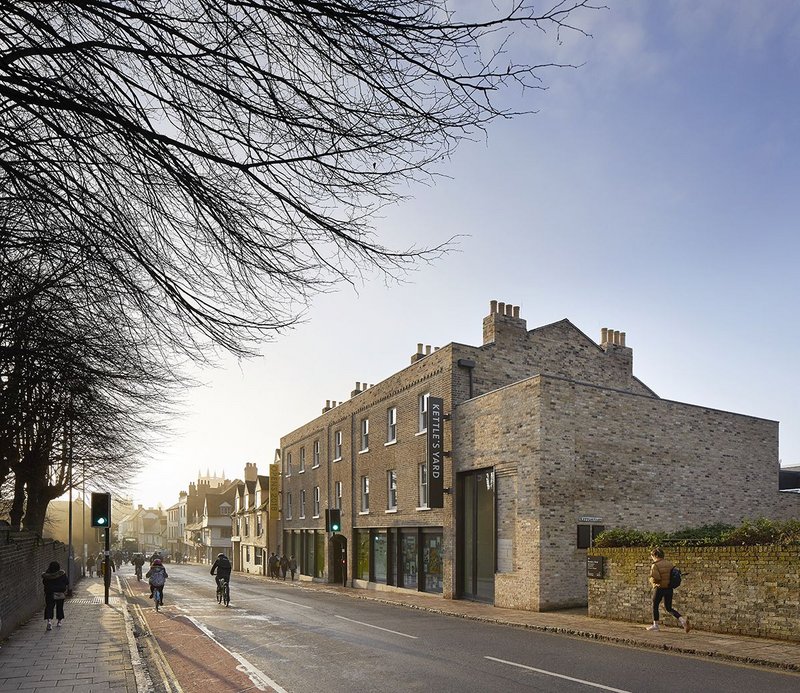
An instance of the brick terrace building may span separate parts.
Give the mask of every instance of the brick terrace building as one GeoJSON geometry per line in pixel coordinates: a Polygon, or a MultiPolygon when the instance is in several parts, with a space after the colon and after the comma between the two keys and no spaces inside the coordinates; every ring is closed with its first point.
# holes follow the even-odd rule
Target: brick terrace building
{"type": "Polygon", "coordinates": [[[799,500],[778,494],[778,422],[661,399],[633,375],[632,349],[625,344],[625,334],[604,328],[599,345],[566,320],[528,331],[518,307],[492,301],[483,325],[482,347],[452,343],[436,350],[419,345],[409,366],[373,387],[357,383],[349,401],[328,403],[319,417],[281,438],[283,545],[297,557],[303,576],[380,589],[412,589],[490,602],[500,606],[544,611],[587,603],[586,550],[602,528],[627,527],[664,531],[716,522],[736,523],[748,517],[797,517],[799,500]],[[445,494],[443,508],[430,508],[425,414],[430,396],[442,398],[444,405],[445,494]],[[325,531],[325,508],[341,508],[343,531],[329,538],[325,531]],[[736,478],[747,492],[719,496],[725,479],[736,478]]]}

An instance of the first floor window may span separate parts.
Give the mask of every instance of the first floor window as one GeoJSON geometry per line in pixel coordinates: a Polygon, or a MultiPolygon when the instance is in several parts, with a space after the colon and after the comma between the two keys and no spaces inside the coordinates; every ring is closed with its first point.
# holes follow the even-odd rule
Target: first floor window
{"type": "Polygon", "coordinates": [[[418,499],[420,508],[429,508],[429,496],[428,473],[428,467],[427,463],[419,464],[419,497],[418,499]]]}
{"type": "Polygon", "coordinates": [[[396,470],[389,470],[387,473],[387,510],[397,510],[397,474],[396,470]]]}
{"type": "Polygon", "coordinates": [[[305,490],[300,490],[300,519],[305,518],[306,494],[305,490]]]}
{"type": "Polygon", "coordinates": [[[313,443],[312,454],[312,467],[318,467],[320,463],[320,441],[316,439],[313,443]]]}
{"type": "Polygon", "coordinates": [[[305,447],[301,447],[299,453],[299,472],[305,472],[305,447]]]}
{"type": "Polygon", "coordinates": [[[369,476],[361,476],[361,512],[369,512],[369,476]]]}
{"type": "Polygon", "coordinates": [[[292,475],[292,454],[287,452],[286,457],[285,474],[287,477],[292,475]]]}
{"type": "Polygon", "coordinates": [[[292,519],[292,493],[287,491],[286,498],[286,506],[285,510],[287,519],[290,520],[292,519]]]}
{"type": "Polygon", "coordinates": [[[340,480],[335,483],[335,496],[334,500],[335,504],[335,508],[342,510],[342,504],[343,484],[340,480]]]}
{"type": "Polygon", "coordinates": [[[320,486],[315,486],[313,490],[313,517],[319,517],[320,513],[320,486]]]}

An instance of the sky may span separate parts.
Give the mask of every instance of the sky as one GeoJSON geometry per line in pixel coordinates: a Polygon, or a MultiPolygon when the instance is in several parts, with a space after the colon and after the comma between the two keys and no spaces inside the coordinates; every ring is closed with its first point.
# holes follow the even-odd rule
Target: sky
{"type": "Polygon", "coordinates": [[[586,15],[578,22],[593,36],[561,35],[561,44],[541,43],[535,31],[510,43],[511,55],[539,63],[552,60],[581,66],[546,72],[547,91],[530,91],[519,105],[537,114],[493,124],[482,140],[464,143],[439,171],[444,176],[434,185],[400,190],[410,198],[384,211],[374,224],[380,239],[391,246],[434,245],[458,235],[457,249],[431,265],[422,265],[400,283],[387,284],[379,275],[311,300],[304,324],[262,346],[260,358],[244,361],[222,357],[217,368],[191,372],[205,385],[184,393],[184,415],[172,422],[176,434],[143,457],[143,469],[128,492],[137,504],[170,506],[202,471],[242,478],[245,462],[255,462],[264,474],[283,436],[319,415],[326,400],[346,400],[357,382],[377,383],[408,365],[418,343],[442,346],[451,342],[481,345],[483,320],[492,299],[518,305],[529,329],[566,318],[596,341],[603,326],[624,331],[633,350],[634,374],[663,398],[780,421],[780,462],[800,465],[800,369],[796,363],[800,335],[797,303],[800,287],[800,5],[793,0],[758,3],[742,0],[607,1],[607,8],[586,15]]]}

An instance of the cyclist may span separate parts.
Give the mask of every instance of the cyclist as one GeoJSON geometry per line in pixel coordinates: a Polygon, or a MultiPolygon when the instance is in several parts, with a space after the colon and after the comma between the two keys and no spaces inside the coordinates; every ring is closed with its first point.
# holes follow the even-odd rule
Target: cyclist
{"type": "Polygon", "coordinates": [[[140,580],[142,576],[142,567],[144,563],[144,557],[140,553],[136,553],[133,557],[132,562],[133,563],[136,577],[140,580]]]}
{"type": "Polygon", "coordinates": [[[219,553],[211,568],[210,573],[215,576],[215,580],[217,584],[218,589],[222,587],[222,582],[229,582],[232,569],[230,561],[224,553],[219,553]]]}
{"type": "Polygon", "coordinates": [[[164,596],[164,589],[166,580],[168,576],[166,569],[163,567],[161,559],[156,558],[152,563],[150,568],[145,576],[149,579],[150,594],[150,598],[153,599],[153,593],[156,587],[161,591],[161,598],[160,602],[163,606],[164,596]]]}

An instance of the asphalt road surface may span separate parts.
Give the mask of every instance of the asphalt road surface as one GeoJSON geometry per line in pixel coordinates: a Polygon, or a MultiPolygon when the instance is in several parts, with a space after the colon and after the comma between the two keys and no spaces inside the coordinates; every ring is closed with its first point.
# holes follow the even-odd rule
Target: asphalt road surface
{"type": "Polygon", "coordinates": [[[216,603],[214,581],[206,566],[168,565],[170,578],[165,589],[165,605],[160,613],[154,612],[146,584],[121,571],[184,692],[266,690],[290,693],[414,692],[458,693],[602,691],[664,693],[684,692],[797,693],[800,689],[800,675],[593,642],[589,640],[473,621],[359,599],[293,583],[233,573],[231,584],[231,605],[227,608],[216,603]]]}

